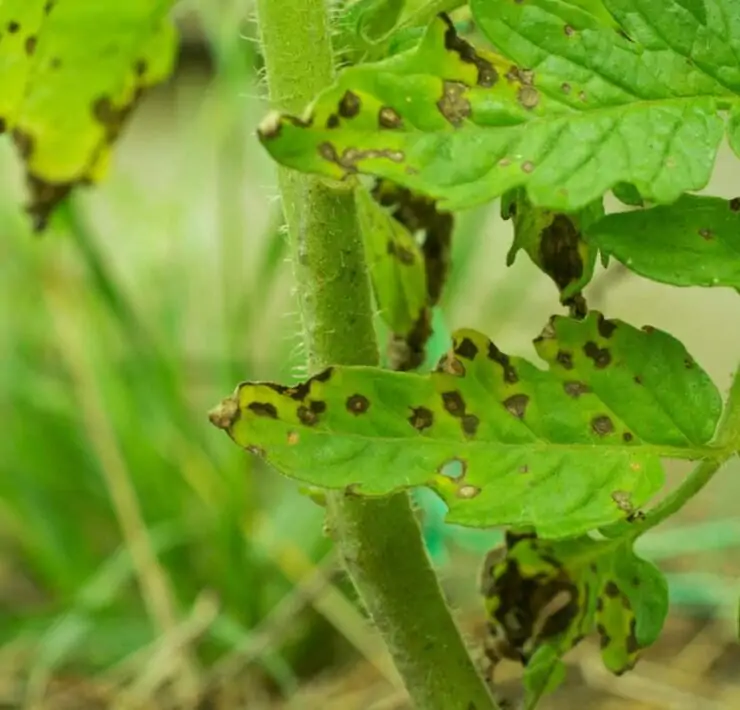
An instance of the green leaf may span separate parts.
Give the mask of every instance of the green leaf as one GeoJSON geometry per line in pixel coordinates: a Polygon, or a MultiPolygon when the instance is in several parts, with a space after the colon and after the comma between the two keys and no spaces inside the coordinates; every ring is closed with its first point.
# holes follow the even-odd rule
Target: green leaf
{"type": "Polygon", "coordinates": [[[544,695],[552,693],[564,682],[566,674],[565,664],[560,660],[557,649],[548,644],[544,644],[534,653],[527,666],[523,679],[525,695],[525,710],[533,710],[544,695]]]}
{"type": "Polygon", "coordinates": [[[372,45],[382,40],[392,32],[401,16],[405,5],[405,0],[360,0],[347,9],[347,16],[352,24],[357,37],[366,45],[372,45]]]}
{"type": "Polygon", "coordinates": [[[379,205],[365,189],[357,189],[358,216],[364,237],[366,256],[378,305],[383,319],[394,334],[407,336],[415,326],[427,305],[427,294],[426,275],[423,253],[410,232],[379,205]]]}
{"type": "Polygon", "coordinates": [[[727,200],[715,197],[685,195],[672,205],[609,215],[587,229],[587,240],[602,251],[612,255],[634,272],[654,280],[678,286],[711,286],[740,287],[740,199],[727,200]]]}
{"type": "Polygon", "coordinates": [[[662,629],[668,609],[668,585],[658,569],[634,553],[632,537],[603,541],[583,537],[557,542],[539,539],[533,534],[508,532],[505,547],[492,550],[486,557],[481,577],[481,590],[484,596],[492,637],[487,646],[494,661],[501,658],[517,659],[526,664],[525,685],[531,708],[542,694],[554,688],[562,674],[560,658],[595,629],[600,636],[602,660],[609,670],[619,675],[633,667],[641,651],[653,643],[662,629]]]}
{"type": "Polygon", "coordinates": [[[176,46],[174,27],[166,16],[172,0],[128,0],[124,3],[95,3],[88,0],[4,0],[0,4],[0,26],[4,28],[0,47],[0,124],[11,133],[25,163],[32,200],[28,208],[38,230],[42,229],[55,206],[77,184],[102,179],[108,167],[111,147],[143,90],[165,79],[172,70],[176,46]]]}
{"type": "Polygon", "coordinates": [[[356,172],[382,176],[440,201],[440,209],[456,210],[474,206],[522,185],[535,205],[571,212],[590,204],[620,182],[631,183],[645,199],[658,203],[672,203],[684,192],[706,186],[725,126],[719,110],[734,101],[740,88],[740,69],[731,43],[740,41],[740,29],[722,24],[735,10],[730,0],[717,0],[718,10],[707,15],[705,24],[676,0],[656,0],[648,5],[627,0],[610,0],[605,4],[624,30],[622,34],[590,12],[569,3],[546,0],[501,1],[473,0],[471,7],[478,26],[505,57],[472,46],[455,34],[453,26],[443,19],[434,20],[419,47],[381,62],[350,68],[340,75],[337,84],[320,95],[302,119],[271,115],[260,128],[260,141],[277,161],[297,169],[341,179],[356,172]]]}
{"type": "Polygon", "coordinates": [[[505,219],[511,217],[514,223],[514,241],[507,257],[507,265],[512,265],[519,250],[524,250],[535,264],[555,282],[561,294],[561,302],[566,303],[581,293],[592,278],[598,250],[582,238],[582,232],[604,215],[603,202],[599,200],[572,215],[534,206],[527,198],[524,190],[518,189],[502,201],[502,214],[505,219]]]}
{"type": "Polygon", "coordinates": [[[613,195],[623,203],[629,206],[638,207],[644,206],[645,202],[640,194],[634,186],[628,183],[617,183],[612,189],[613,195]]]}
{"type": "Polygon", "coordinates": [[[273,383],[244,383],[210,415],[212,423],[226,430],[238,444],[257,454],[287,476],[324,488],[348,488],[360,495],[381,495],[403,488],[426,485],[435,490],[449,506],[447,521],[469,526],[530,525],[549,538],[573,535],[616,521],[643,504],[663,485],[660,456],[700,458],[712,452],[705,447],[713,436],[721,410],[720,396],[708,377],[674,338],[656,329],[638,330],[621,321],[610,321],[594,311],[584,321],[555,316],[534,344],[549,370],[544,371],[525,360],[507,356],[481,334],[465,329],[454,334],[454,350],[442,359],[436,371],[430,374],[396,373],[369,367],[333,367],[292,388],[273,383]]]}

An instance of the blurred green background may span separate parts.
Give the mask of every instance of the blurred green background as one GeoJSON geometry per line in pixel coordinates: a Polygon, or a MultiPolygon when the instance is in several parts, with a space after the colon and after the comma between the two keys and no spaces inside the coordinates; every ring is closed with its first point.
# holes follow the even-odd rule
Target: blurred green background
{"type": "MultiPolygon", "coordinates": [[[[322,526],[323,512],[281,477],[261,467],[209,424],[205,413],[244,379],[293,380],[305,371],[273,168],[253,134],[265,108],[251,3],[246,0],[192,1],[177,6],[183,41],[176,76],[146,97],[117,150],[112,175],[101,187],[83,191],[62,209],[44,238],[32,237],[21,209],[24,195],[20,166],[7,139],[0,144],[0,349],[0,707],[189,707],[197,697],[203,708],[403,708],[398,681],[380,643],[335,566],[322,526]]],[[[670,573],[674,625],[690,630],[672,649],[693,649],[698,636],[720,661],[735,646],[740,540],[740,467],[733,463],[681,516],[643,540],[643,551],[670,573]]],[[[557,306],[556,288],[522,256],[508,271],[504,266],[511,231],[495,205],[459,216],[455,237],[454,274],[438,319],[436,348],[446,347],[445,330],[464,325],[482,329],[508,352],[535,357],[531,342],[557,306]]],[[[740,300],[732,290],[672,289],[637,278],[615,265],[599,272],[587,294],[591,306],[638,325],[649,323],[679,336],[724,390],[740,354],[740,300]]],[[[475,591],[478,560],[497,533],[443,528],[439,504],[422,494],[425,536],[447,589],[472,632],[481,622],[475,591]]],[[[738,163],[724,151],[710,193],[736,197],[738,163]]],[[[717,707],[740,707],[740,689],[719,681],[708,684],[717,707]]],[[[709,689],[686,689],[690,700],[661,696],[654,707],[691,707],[691,696],[704,703],[709,689]]],[[[598,685],[597,676],[583,669],[575,686],[598,685]]],[[[740,655],[732,650],[728,674],[740,677],[740,655]]],[[[608,693],[633,707],[630,693],[609,686],[608,693]]],[[[686,680],[676,675],[659,681],[670,690],[686,680]]],[[[669,472],[673,484],[686,470],[678,466],[669,472]]],[[[591,647],[582,663],[592,663],[597,652],[591,647]]]]}

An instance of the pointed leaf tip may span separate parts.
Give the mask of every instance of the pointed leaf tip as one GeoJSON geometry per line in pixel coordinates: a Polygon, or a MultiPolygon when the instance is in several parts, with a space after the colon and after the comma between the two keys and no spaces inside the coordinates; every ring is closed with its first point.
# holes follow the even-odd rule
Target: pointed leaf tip
{"type": "Polygon", "coordinates": [[[229,431],[239,417],[239,405],[236,396],[232,395],[224,400],[218,405],[209,411],[208,416],[211,423],[218,428],[229,431]]]}

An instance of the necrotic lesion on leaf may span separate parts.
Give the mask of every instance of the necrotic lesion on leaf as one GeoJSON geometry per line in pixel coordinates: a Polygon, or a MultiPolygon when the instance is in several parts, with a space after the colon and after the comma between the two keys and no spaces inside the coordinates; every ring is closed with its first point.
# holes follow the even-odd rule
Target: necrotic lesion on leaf
{"type": "Polygon", "coordinates": [[[111,147],[144,90],[166,78],[172,70],[176,46],[174,27],[166,16],[170,3],[147,0],[127,0],[125,7],[79,0],[4,0],[0,5],[0,26],[5,28],[0,46],[0,83],[3,87],[0,103],[0,126],[11,133],[25,165],[31,200],[27,208],[37,229],[43,229],[54,208],[76,185],[98,181],[107,172],[111,147]]]}
{"type": "Polygon", "coordinates": [[[504,545],[491,551],[486,557],[481,571],[480,586],[489,619],[490,635],[486,643],[486,652],[495,667],[502,659],[516,660],[526,665],[525,680],[528,692],[537,697],[552,690],[551,678],[564,654],[596,629],[600,639],[602,659],[609,670],[619,675],[634,667],[641,652],[655,640],[665,619],[668,603],[667,585],[663,575],[654,566],[634,554],[630,537],[599,541],[584,537],[558,542],[545,540],[532,533],[516,533],[509,531],[504,545]]]}

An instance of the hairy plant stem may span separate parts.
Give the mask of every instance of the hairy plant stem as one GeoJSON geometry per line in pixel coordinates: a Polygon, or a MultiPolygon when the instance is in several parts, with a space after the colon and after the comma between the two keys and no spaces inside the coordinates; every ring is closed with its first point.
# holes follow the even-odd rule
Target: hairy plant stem
{"type": "MultiPolygon", "coordinates": [[[[471,660],[447,606],[425,550],[408,495],[404,493],[369,501],[340,492],[327,495],[328,522],[339,554],[361,598],[385,640],[397,668],[416,707],[420,710],[489,710],[497,707],[471,660]]],[[[309,366],[313,370],[335,364],[378,364],[378,349],[372,321],[372,305],[361,236],[357,223],[353,188],[330,185],[324,181],[279,168],[279,185],[289,233],[309,366]]],[[[257,12],[272,107],[298,114],[335,76],[326,0],[257,0],[257,12]]]]}

